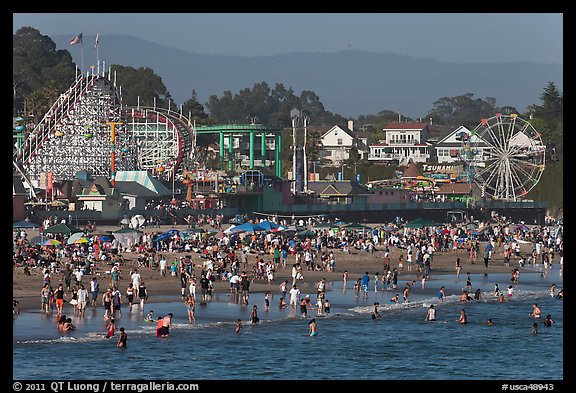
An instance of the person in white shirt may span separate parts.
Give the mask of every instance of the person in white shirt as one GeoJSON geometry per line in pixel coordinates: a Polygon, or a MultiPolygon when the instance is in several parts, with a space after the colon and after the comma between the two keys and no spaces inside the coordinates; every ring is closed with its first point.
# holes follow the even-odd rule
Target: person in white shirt
{"type": "Polygon", "coordinates": [[[135,268],[131,276],[131,280],[135,291],[134,292],[135,297],[138,297],[138,289],[140,285],[141,281],[141,276],[135,268]]]}
{"type": "Polygon", "coordinates": [[[300,296],[301,292],[300,291],[295,284],[289,292],[290,296],[290,305],[292,306],[293,310],[296,310],[296,306],[300,301],[300,296]]]}

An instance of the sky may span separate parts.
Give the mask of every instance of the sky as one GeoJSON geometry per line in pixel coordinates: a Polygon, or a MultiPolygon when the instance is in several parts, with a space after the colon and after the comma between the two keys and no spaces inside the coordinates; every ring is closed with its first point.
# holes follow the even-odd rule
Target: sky
{"type": "Polygon", "coordinates": [[[544,13],[162,13],[13,13],[13,33],[25,25],[38,29],[41,34],[49,36],[67,35],[71,38],[80,33],[93,36],[99,33],[101,46],[108,35],[129,35],[170,47],[203,54],[257,56],[304,52],[336,52],[346,50],[363,50],[380,53],[391,52],[403,55],[434,59],[442,62],[471,63],[529,61],[529,62],[563,64],[563,13],[544,13]]]}

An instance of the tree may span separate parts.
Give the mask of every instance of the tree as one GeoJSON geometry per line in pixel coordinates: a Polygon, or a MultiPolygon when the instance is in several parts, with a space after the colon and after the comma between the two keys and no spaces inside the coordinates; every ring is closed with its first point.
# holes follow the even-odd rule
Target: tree
{"type": "Polygon", "coordinates": [[[182,105],[182,112],[184,116],[189,116],[189,120],[195,122],[200,125],[206,125],[212,122],[208,115],[204,110],[204,106],[198,102],[197,97],[197,92],[193,89],[192,93],[191,98],[186,101],[182,105]]]}
{"type": "Polygon", "coordinates": [[[25,102],[37,102],[45,92],[39,91],[50,84],[49,90],[55,90],[60,94],[67,90],[74,80],[76,75],[75,67],[70,54],[67,50],[56,50],[56,44],[47,36],[43,35],[37,30],[31,27],[21,27],[13,36],[13,102],[14,114],[23,113],[25,102]],[[29,98],[30,94],[36,92],[36,97],[29,98]]]}
{"type": "Polygon", "coordinates": [[[141,67],[137,69],[129,66],[116,65],[112,65],[112,71],[116,72],[118,84],[122,87],[122,97],[123,105],[128,106],[154,106],[163,108],[167,108],[170,101],[170,108],[175,110],[176,106],[169,93],[160,76],[156,75],[154,71],[148,67],[141,67]]]}

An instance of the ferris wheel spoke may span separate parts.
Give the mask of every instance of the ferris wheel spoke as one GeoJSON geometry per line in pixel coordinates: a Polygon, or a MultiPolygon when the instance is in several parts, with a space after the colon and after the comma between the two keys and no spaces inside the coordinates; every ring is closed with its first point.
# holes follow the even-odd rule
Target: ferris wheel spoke
{"type": "Polygon", "coordinates": [[[496,167],[498,166],[499,162],[498,161],[494,161],[490,166],[488,166],[478,174],[480,178],[484,180],[486,184],[491,184],[493,179],[498,175],[498,171],[496,167]],[[490,167],[494,167],[494,170],[490,171],[489,170],[490,167]]]}
{"type": "Polygon", "coordinates": [[[503,150],[503,147],[499,140],[499,138],[493,133],[491,126],[486,129],[490,136],[490,140],[489,142],[486,138],[482,138],[488,145],[494,148],[499,148],[497,149],[503,150]]]}
{"type": "Polygon", "coordinates": [[[484,177],[486,173],[488,173],[494,168],[498,165],[498,160],[493,160],[493,161],[486,165],[483,169],[476,173],[481,176],[484,177]]]}
{"type": "Polygon", "coordinates": [[[531,163],[518,163],[514,161],[512,161],[512,166],[525,177],[529,180],[536,181],[538,180],[538,177],[533,177],[533,173],[539,174],[541,173],[539,165],[536,165],[531,163]],[[525,165],[523,164],[530,164],[526,166],[532,167],[531,171],[526,170],[525,165]]]}
{"type": "Polygon", "coordinates": [[[525,174],[522,170],[517,171],[517,170],[522,168],[515,168],[512,164],[510,170],[511,178],[515,180],[516,186],[515,188],[519,189],[523,188],[522,189],[526,190],[525,186],[528,182],[528,180],[533,180],[533,178],[529,175],[525,174]]]}

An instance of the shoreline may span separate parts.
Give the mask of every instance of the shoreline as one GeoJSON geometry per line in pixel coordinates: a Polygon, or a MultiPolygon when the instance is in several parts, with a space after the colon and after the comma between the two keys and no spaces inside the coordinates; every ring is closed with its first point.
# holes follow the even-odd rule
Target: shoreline
{"type": "MultiPolygon", "coordinates": [[[[344,270],[348,270],[348,285],[351,285],[367,271],[372,283],[376,272],[383,274],[383,251],[376,251],[372,254],[361,250],[352,249],[351,253],[345,253],[339,249],[333,249],[335,260],[335,272],[303,270],[304,279],[296,284],[304,291],[315,292],[315,284],[322,278],[331,283],[341,281],[344,270]]],[[[466,250],[435,252],[431,266],[431,276],[429,280],[433,281],[435,275],[455,275],[455,259],[460,258],[462,267],[460,278],[465,281],[466,273],[477,274],[491,273],[510,274],[513,269],[518,268],[521,273],[532,273],[532,270],[518,267],[518,263],[512,259],[509,266],[504,266],[502,248],[495,251],[487,269],[479,257],[475,264],[469,263],[466,250]]],[[[39,309],[41,304],[40,292],[44,280],[39,269],[31,269],[32,276],[24,276],[22,267],[13,267],[13,299],[18,301],[21,311],[39,309]]],[[[150,270],[146,268],[138,268],[151,298],[155,296],[180,296],[181,288],[179,276],[173,277],[168,274],[162,278],[158,270],[150,270]]],[[[288,287],[292,282],[291,267],[296,258],[289,254],[285,268],[277,267],[272,285],[265,280],[255,280],[250,287],[250,293],[262,293],[269,290],[274,294],[280,293],[279,286],[283,280],[288,280],[288,287]]],[[[137,266],[137,253],[123,253],[126,262],[121,268],[120,290],[126,303],[125,291],[129,282],[127,278],[130,271],[137,266]]],[[[186,255],[192,255],[193,273],[199,278],[201,267],[200,254],[192,252],[178,252],[172,253],[164,252],[169,264],[174,260],[186,255]]],[[[102,272],[111,269],[109,265],[98,262],[97,271],[101,274],[96,276],[100,284],[100,292],[96,306],[101,306],[101,296],[108,286],[109,276],[102,272]]],[[[404,266],[404,273],[398,275],[398,291],[401,291],[401,283],[414,280],[419,284],[421,273],[416,271],[408,272],[404,266]]],[[[391,246],[389,255],[391,268],[397,268],[399,255],[406,255],[406,250],[391,246]]],[[[229,281],[218,280],[214,283],[214,294],[230,293],[229,281]]],[[[170,226],[158,228],[145,228],[144,233],[174,229],[170,226]]],[[[60,274],[52,278],[52,287],[56,287],[64,279],[60,274]]],[[[256,254],[249,254],[248,263],[249,270],[254,264],[256,254]]],[[[531,244],[521,244],[523,254],[527,253],[531,244]]],[[[83,284],[87,285],[92,276],[84,276],[83,284]]],[[[273,259],[267,254],[261,256],[265,261],[273,259]]],[[[176,229],[185,230],[187,226],[177,226],[176,229]]],[[[98,232],[106,231],[106,227],[100,227],[98,232]]],[[[108,227],[114,231],[118,227],[108,227]]]]}

